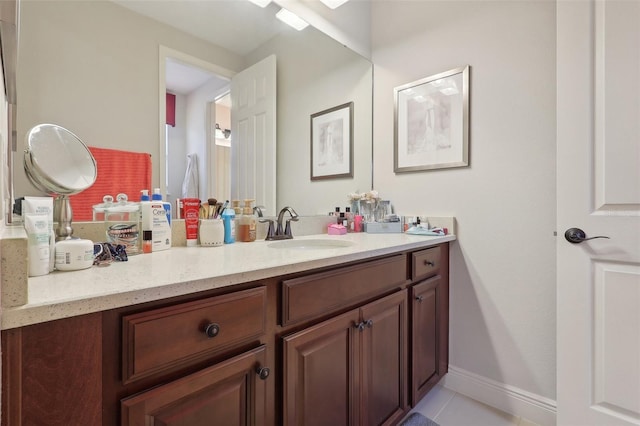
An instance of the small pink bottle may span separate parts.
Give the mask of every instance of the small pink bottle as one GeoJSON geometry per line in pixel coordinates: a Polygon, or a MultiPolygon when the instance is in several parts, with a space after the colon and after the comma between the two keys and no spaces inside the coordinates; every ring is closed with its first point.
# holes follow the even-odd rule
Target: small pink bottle
{"type": "Polygon", "coordinates": [[[354,216],[354,227],[353,231],[356,232],[362,232],[362,219],[363,219],[362,215],[358,215],[360,214],[354,216]]]}

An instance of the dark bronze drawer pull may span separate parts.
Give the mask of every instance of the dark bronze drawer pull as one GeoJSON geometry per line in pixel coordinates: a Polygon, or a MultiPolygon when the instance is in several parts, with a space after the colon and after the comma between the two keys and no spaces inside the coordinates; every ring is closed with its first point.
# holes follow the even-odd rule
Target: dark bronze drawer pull
{"type": "Polygon", "coordinates": [[[206,325],[204,329],[204,333],[210,338],[216,337],[219,333],[220,332],[220,328],[219,324],[215,323],[210,323],[206,325]]]}
{"type": "Polygon", "coordinates": [[[435,262],[431,261],[425,259],[424,261],[424,265],[427,266],[435,267],[433,266],[435,266],[435,262]]]}
{"type": "Polygon", "coordinates": [[[422,295],[418,295],[420,296],[416,296],[415,299],[420,302],[422,302],[424,300],[424,296],[422,295]]]}

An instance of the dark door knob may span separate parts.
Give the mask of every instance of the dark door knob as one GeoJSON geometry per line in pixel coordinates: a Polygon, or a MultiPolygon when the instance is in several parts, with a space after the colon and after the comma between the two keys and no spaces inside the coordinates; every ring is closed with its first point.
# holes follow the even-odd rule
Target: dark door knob
{"type": "Polygon", "coordinates": [[[598,238],[603,238],[610,239],[606,236],[587,237],[585,232],[578,228],[569,228],[565,233],[565,239],[571,243],[581,243],[581,242],[598,238]]]}

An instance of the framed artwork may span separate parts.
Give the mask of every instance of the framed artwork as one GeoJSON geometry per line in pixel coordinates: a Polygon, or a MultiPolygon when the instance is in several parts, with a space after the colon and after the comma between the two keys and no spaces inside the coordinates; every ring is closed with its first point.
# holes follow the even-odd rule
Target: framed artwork
{"type": "Polygon", "coordinates": [[[469,166],[469,66],[463,66],[394,88],[395,113],[394,122],[394,172],[399,173],[469,166]]]}
{"type": "Polygon", "coordinates": [[[353,101],[311,115],[311,181],[316,180],[349,177],[353,177],[353,101]]]}

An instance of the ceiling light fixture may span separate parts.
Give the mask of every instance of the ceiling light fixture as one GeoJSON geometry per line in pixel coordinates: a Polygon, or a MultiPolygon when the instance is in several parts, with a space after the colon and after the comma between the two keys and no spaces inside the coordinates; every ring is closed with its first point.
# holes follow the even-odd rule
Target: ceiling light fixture
{"type": "Polygon", "coordinates": [[[276,13],[276,17],[287,24],[299,31],[307,27],[309,24],[297,15],[290,11],[286,9],[282,8],[279,12],[276,13]]]}
{"type": "Polygon", "coordinates": [[[264,8],[271,3],[271,0],[248,0],[251,2],[260,7],[264,8]]]}
{"type": "Polygon", "coordinates": [[[321,2],[331,9],[335,9],[348,1],[349,0],[321,0],[321,2]]]}

